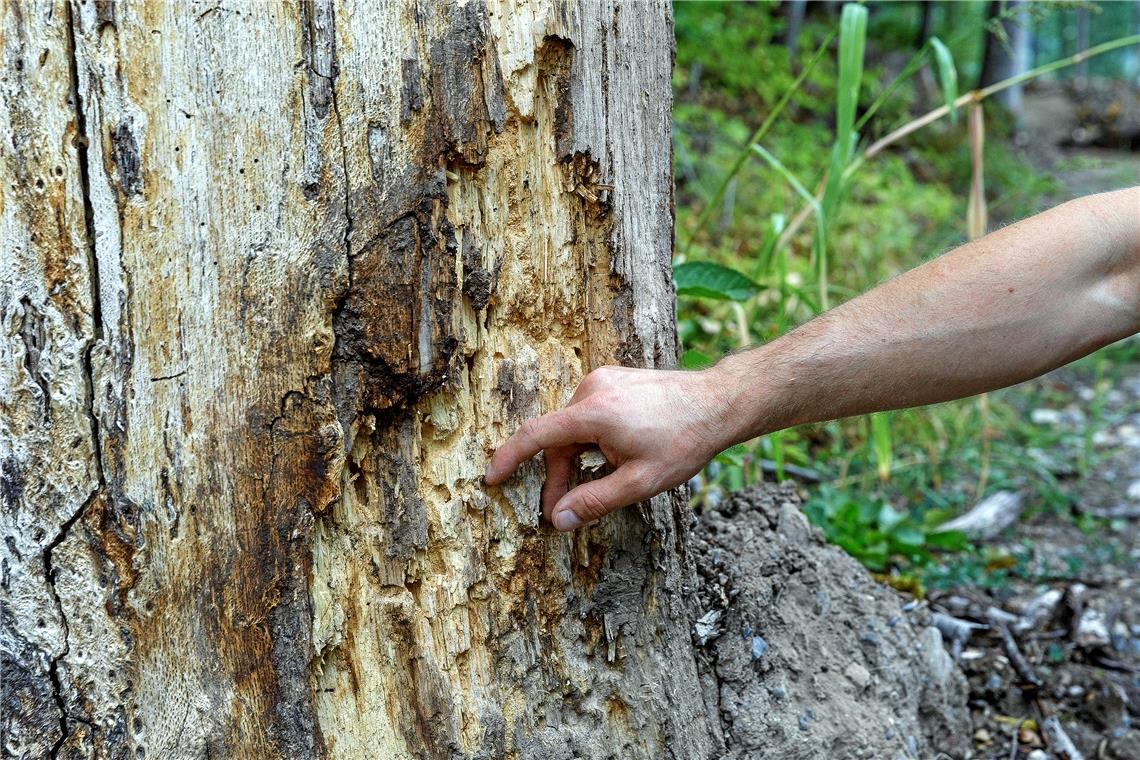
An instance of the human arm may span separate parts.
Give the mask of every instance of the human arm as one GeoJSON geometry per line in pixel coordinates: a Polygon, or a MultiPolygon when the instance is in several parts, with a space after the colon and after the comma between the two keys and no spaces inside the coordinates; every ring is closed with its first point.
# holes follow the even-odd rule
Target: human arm
{"type": "Polygon", "coordinates": [[[494,455],[485,478],[490,486],[504,481],[522,461],[544,449],[547,469],[542,510],[558,529],[567,530],[686,481],[723,447],[793,425],[882,410],[922,405],[972,395],[1029,379],[1140,330],[1140,187],[1077,199],[971,242],[883,284],[766,345],[727,357],[709,370],[690,372],[604,368],[587,375],[568,407],[525,423],[494,455]],[[616,469],[611,474],[568,490],[567,482],[577,454],[596,445],[616,469]]]}

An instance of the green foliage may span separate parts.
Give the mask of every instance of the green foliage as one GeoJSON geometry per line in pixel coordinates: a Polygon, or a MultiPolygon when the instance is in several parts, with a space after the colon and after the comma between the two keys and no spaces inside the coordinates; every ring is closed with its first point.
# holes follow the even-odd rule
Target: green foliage
{"type": "Polygon", "coordinates": [[[909,514],[896,509],[885,499],[871,496],[867,497],[824,486],[805,503],[804,510],[810,521],[821,529],[828,540],[838,545],[873,570],[885,570],[891,565],[906,567],[924,567],[932,561],[934,551],[959,551],[970,547],[965,535],[955,531],[938,532],[909,514]]]}

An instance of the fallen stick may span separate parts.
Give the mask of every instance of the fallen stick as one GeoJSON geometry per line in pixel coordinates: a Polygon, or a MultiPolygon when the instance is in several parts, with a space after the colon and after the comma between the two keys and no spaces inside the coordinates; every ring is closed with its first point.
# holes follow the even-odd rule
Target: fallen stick
{"type": "Polygon", "coordinates": [[[1084,760],[1084,756],[1076,747],[1063,728],[1059,719],[1055,716],[1050,716],[1042,721],[1041,726],[1048,746],[1052,753],[1062,760],[1084,760]]]}
{"type": "Polygon", "coordinates": [[[993,539],[1017,521],[1023,508],[1023,499],[1018,493],[1007,491],[1000,491],[984,499],[964,514],[937,527],[935,532],[959,531],[974,539],[993,539]]]}
{"type": "Polygon", "coordinates": [[[1029,692],[1031,696],[1035,696],[1036,692],[1043,683],[1032,667],[1021,652],[1013,635],[1007,626],[1001,626],[999,630],[1002,642],[1003,651],[1021,682],[1018,687],[1024,692],[1029,692]]]}

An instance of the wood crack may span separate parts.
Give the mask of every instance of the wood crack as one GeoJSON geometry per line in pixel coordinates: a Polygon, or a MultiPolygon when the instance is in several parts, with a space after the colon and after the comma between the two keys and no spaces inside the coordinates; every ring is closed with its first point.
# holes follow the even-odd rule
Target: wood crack
{"type": "Polygon", "coordinates": [[[50,758],[56,759],[70,735],[69,720],[88,723],[85,719],[70,714],[65,700],[58,665],[70,652],[70,630],[67,616],[55,585],[56,575],[53,553],[91,506],[106,490],[99,425],[95,407],[92,355],[94,348],[103,337],[98,262],[95,247],[94,222],[90,191],[88,153],[89,137],[79,84],[75,19],[70,4],[66,4],[66,20],[68,28],[67,52],[70,76],[71,102],[75,110],[77,135],[75,141],[84,211],[84,222],[92,308],[92,334],[83,351],[83,373],[86,395],[86,415],[90,423],[97,485],[87,499],[64,523],[42,552],[42,560],[47,588],[59,615],[63,634],[63,650],[51,657],[48,672],[52,685],[53,695],[60,717],[60,736],[51,749],[50,758]]]}

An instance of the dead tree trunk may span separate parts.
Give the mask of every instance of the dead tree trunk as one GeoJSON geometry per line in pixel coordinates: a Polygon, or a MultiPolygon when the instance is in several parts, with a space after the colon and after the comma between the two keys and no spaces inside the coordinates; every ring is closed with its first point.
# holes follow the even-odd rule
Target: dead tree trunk
{"type": "Polygon", "coordinates": [[[524,418],[561,405],[587,370],[600,364],[672,365],[676,353],[671,282],[670,86],[672,31],[668,3],[336,2],[213,4],[4,1],[0,101],[4,122],[0,291],[0,475],[4,755],[13,757],[292,758],[705,757],[716,742],[702,703],[682,595],[687,578],[680,498],[666,495],[568,537],[539,525],[537,465],[500,491],[479,485],[487,455],[524,418]]]}

